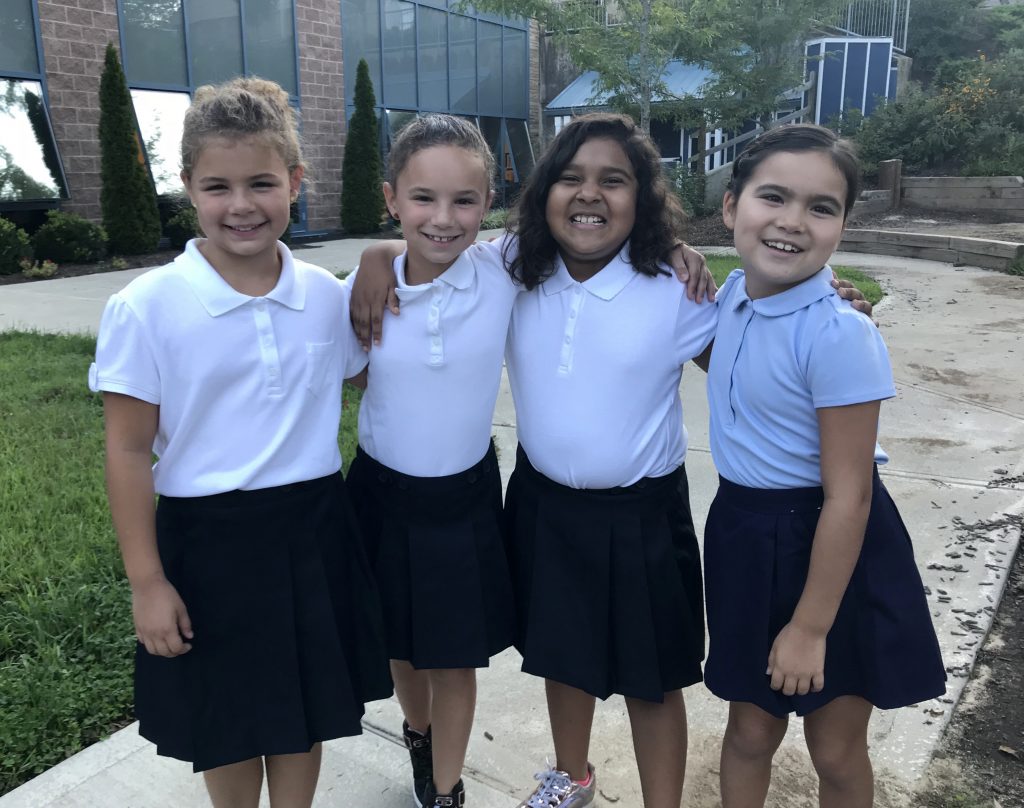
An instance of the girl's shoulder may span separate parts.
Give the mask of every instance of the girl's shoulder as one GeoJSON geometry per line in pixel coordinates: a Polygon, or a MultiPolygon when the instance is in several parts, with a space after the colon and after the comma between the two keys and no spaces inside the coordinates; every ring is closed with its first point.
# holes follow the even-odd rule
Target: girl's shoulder
{"type": "Polygon", "coordinates": [[[731,271],[722,285],[716,293],[716,302],[723,303],[737,293],[743,293],[744,287],[745,274],[743,268],[736,268],[731,271]]]}

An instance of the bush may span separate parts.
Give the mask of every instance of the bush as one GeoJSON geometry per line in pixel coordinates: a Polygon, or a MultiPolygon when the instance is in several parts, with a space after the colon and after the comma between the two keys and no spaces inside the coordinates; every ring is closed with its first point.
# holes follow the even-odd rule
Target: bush
{"type": "Polygon", "coordinates": [[[481,230],[500,229],[505,228],[509,211],[505,208],[492,208],[485,216],[481,224],[481,230]]]}
{"type": "Polygon", "coordinates": [[[99,129],[101,156],[101,203],[103,220],[111,252],[118,254],[135,254],[153,252],[157,248],[161,233],[155,190],[142,157],[140,139],[136,130],[129,91],[114,45],[108,43],[100,87],[100,118],[99,129]]]}
{"type": "Polygon", "coordinates": [[[357,70],[354,98],[354,112],[349,124],[343,163],[343,179],[341,209],[341,223],[347,233],[358,234],[375,232],[380,229],[384,206],[381,184],[379,141],[375,97],[367,63],[361,58],[357,70]]]}
{"type": "Polygon", "coordinates": [[[164,233],[170,241],[171,246],[178,250],[183,249],[188,241],[200,234],[197,216],[195,209],[189,206],[181,209],[169,219],[164,229],[164,233]]]}
{"type": "Polygon", "coordinates": [[[41,262],[34,262],[29,259],[24,259],[21,263],[23,276],[32,279],[44,279],[53,277],[56,273],[58,268],[57,264],[49,260],[44,260],[41,262]]]}
{"type": "Polygon", "coordinates": [[[103,228],[90,222],[77,214],[53,210],[48,212],[46,221],[32,237],[36,257],[59,263],[81,263],[97,261],[104,256],[106,247],[106,235],[103,228]]]}
{"type": "Polygon", "coordinates": [[[677,196],[686,214],[691,217],[701,216],[712,211],[705,203],[705,177],[691,172],[686,165],[679,163],[669,165],[665,168],[666,178],[670,188],[677,196]]]}
{"type": "Polygon", "coordinates": [[[0,217],[0,275],[13,275],[22,271],[21,262],[26,259],[31,260],[33,253],[29,238],[25,232],[7,219],[0,217]]]}

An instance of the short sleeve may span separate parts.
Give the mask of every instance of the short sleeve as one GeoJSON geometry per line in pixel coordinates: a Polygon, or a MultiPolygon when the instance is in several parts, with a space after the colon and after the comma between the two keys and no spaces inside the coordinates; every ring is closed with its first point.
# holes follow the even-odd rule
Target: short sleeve
{"type": "Polygon", "coordinates": [[[351,286],[341,283],[343,294],[343,311],[341,315],[342,321],[339,338],[341,342],[342,362],[342,378],[346,379],[358,375],[368,365],[368,356],[358,341],[356,334],[351,322],[350,308],[351,286]]]}
{"type": "Polygon", "coordinates": [[[812,343],[806,374],[815,409],[848,405],[891,398],[896,394],[888,352],[879,331],[870,319],[843,303],[825,323],[812,343]]]}
{"type": "Polygon", "coordinates": [[[700,355],[714,339],[718,321],[718,302],[706,299],[700,304],[688,298],[684,289],[680,300],[675,332],[675,347],[677,364],[682,365],[700,355]]]}
{"type": "Polygon", "coordinates": [[[97,344],[96,359],[89,371],[89,387],[95,392],[110,392],[122,394],[153,404],[160,405],[161,391],[159,370],[145,326],[120,294],[115,294],[108,301],[102,317],[97,344]]]}

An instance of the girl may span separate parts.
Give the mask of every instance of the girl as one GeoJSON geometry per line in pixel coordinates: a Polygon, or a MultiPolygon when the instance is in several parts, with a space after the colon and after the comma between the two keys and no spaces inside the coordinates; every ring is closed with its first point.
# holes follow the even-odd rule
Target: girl
{"type": "Polygon", "coordinates": [[[942,695],[945,675],[907,531],[876,470],[888,458],[875,443],[880,401],[895,395],[887,351],[874,324],[839,301],[827,283],[832,274],[826,262],[839,243],[847,214],[858,194],[858,165],[851,146],[823,127],[800,125],[781,127],[759,136],[735,163],[723,211],[744,268],[734,271],[718,294],[720,317],[708,383],[712,456],[722,478],[704,532],[710,651],[704,674],[708,688],[731,703],[720,766],[723,808],[763,806],[769,784],[772,758],[785,733],[791,711],[803,716],[808,749],[820,780],[819,803],[830,808],[859,808],[873,805],[872,771],[867,750],[867,727],[873,704],[886,710],[942,695]]]}
{"type": "Polygon", "coordinates": [[[272,806],[310,806],[319,772],[320,741],[359,733],[364,702],[390,694],[377,597],[342,480],[337,442],[341,378],[357,374],[366,362],[344,319],[348,292],[326,271],[296,260],[277,239],[288,225],[290,204],[298,194],[304,173],[293,112],[281,87],[258,79],[238,79],[223,86],[200,88],[186,117],[182,145],[182,179],[206,238],[191,241],[174,263],[141,276],[109,300],[103,318],[89,386],[104,393],[109,501],[130,584],[136,630],[136,707],[142,735],[157,744],[158,753],[189,761],[203,774],[214,806],[257,806],[265,771],[272,806]]]}

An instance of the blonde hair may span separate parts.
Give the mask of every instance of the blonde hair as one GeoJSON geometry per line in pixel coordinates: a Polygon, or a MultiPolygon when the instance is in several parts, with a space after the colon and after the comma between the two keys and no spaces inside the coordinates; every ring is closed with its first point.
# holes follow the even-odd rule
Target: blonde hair
{"type": "Polygon", "coordinates": [[[263,141],[278,151],[290,172],[300,167],[306,168],[301,152],[296,113],[290,104],[288,94],[275,82],[253,77],[240,77],[218,85],[205,85],[198,88],[185,117],[181,147],[182,170],[186,178],[190,177],[202,149],[211,138],[226,138],[231,139],[256,138],[263,141]]]}

